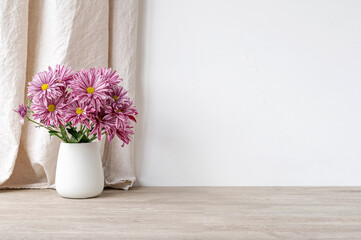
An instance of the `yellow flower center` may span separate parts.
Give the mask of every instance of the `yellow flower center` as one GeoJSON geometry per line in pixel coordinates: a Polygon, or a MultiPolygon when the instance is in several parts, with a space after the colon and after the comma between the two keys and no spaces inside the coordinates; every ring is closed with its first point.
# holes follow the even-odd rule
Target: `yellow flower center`
{"type": "Polygon", "coordinates": [[[83,113],[83,109],[80,107],[79,106],[76,110],[77,115],[78,114],[82,114],[83,113]]]}
{"type": "Polygon", "coordinates": [[[93,87],[88,87],[87,89],[87,93],[92,94],[93,94],[95,90],[94,89],[93,87]]]}
{"type": "Polygon", "coordinates": [[[118,108],[117,113],[120,113],[121,111],[121,109],[119,109],[118,108]]]}
{"type": "Polygon", "coordinates": [[[118,96],[114,95],[116,96],[113,96],[113,98],[116,102],[118,100],[118,96]]]}
{"type": "Polygon", "coordinates": [[[55,109],[55,105],[51,104],[48,106],[48,111],[51,112],[53,112],[55,109]]]}
{"type": "Polygon", "coordinates": [[[48,84],[43,84],[41,88],[43,89],[41,90],[45,90],[48,89],[49,84],[48,86],[48,84]]]}
{"type": "Polygon", "coordinates": [[[102,121],[102,119],[98,114],[98,117],[99,121],[102,121]]]}

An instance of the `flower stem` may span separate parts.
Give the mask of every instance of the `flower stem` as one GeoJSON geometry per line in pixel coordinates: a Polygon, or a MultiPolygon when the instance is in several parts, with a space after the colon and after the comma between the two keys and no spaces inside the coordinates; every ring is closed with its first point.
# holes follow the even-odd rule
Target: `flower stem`
{"type": "Polygon", "coordinates": [[[91,139],[88,141],[91,142],[97,138],[97,133],[95,133],[91,139]]]}
{"type": "Polygon", "coordinates": [[[48,129],[46,127],[39,123],[31,119],[27,116],[26,117],[27,120],[32,122],[40,126],[41,127],[48,129]]]}
{"type": "Polygon", "coordinates": [[[85,134],[85,132],[82,132],[82,135],[79,137],[77,142],[79,143],[85,134]]]}
{"type": "Polygon", "coordinates": [[[64,140],[62,141],[66,142],[69,142],[69,139],[67,133],[65,129],[62,125],[59,125],[59,128],[61,133],[64,140]]]}
{"type": "MultiPolygon", "coordinates": [[[[52,129],[51,127],[48,128],[43,125],[42,124],[35,121],[31,119],[27,116],[26,115],[26,119],[31,122],[36,124],[41,127],[45,128],[45,129],[54,131],[56,130],[52,129]]],[[[54,133],[55,137],[56,136],[63,141],[65,140],[57,134],[60,132],[55,131],[58,133],[54,133]]]]}

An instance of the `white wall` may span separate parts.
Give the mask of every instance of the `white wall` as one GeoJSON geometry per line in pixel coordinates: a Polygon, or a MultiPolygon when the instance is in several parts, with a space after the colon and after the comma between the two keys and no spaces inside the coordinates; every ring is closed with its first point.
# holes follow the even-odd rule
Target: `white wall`
{"type": "Polygon", "coordinates": [[[136,130],[136,153],[138,185],[157,186],[216,186],[291,185],[361,185],[361,1],[340,1],[250,0],[246,1],[166,0],[140,1],[137,103],[140,113],[140,120],[136,130]]]}

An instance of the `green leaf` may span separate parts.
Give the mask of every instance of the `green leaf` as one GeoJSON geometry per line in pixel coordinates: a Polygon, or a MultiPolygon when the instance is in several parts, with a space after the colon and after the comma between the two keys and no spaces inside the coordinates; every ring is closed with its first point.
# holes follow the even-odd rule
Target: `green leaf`
{"type": "Polygon", "coordinates": [[[80,133],[77,131],[76,130],[74,127],[71,127],[67,128],[68,133],[72,136],[72,138],[78,139],[79,136],[80,138],[80,133]]]}
{"type": "Polygon", "coordinates": [[[79,143],[86,143],[90,142],[89,138],[84,134],[82,138],[80,139],[79,143]]]}
{"type": "Polygon", "coordinates": [[[58,131],[54,130],[48,130],[48,131],[50,135],[50,136],[54,136],[55,135],[56,137],[57,133],[60,133],[58,131]]]}

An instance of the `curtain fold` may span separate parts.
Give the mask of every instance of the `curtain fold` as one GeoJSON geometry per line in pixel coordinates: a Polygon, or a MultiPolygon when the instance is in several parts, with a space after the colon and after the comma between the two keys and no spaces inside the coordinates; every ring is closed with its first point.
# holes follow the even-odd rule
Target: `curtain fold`
{"type": "MultiPolygon", "coordinates": [[[[134,100],[135,65],[138,4],[137,0],[92,0],[88,1],[78,0],[67,1],[59,0],[10,1],[0,1],[0,45],[1,49],[0,56],[0,80],[2,84],[0,104],[6,111],[0,119],[2,125],[1,132],[0,188],[54,188],[55,180],[56,162],[60,141],[56,138],[50,138],[46,130],[35,128],[31,123],[20,124],[18,116],[11,110],[19,104],[26,100],[25,89],[32,76],[38,72],[46,70],[49,65],[64,64],[75,70],[92,67],[107,66],[117,70],[118,74],[124,79],[123,86],[128,89],[130,96],[134,100]]],[[[110,144],[106,143],[104,138],[101,142],[104,172],[106,186],[123,189],[128,189],[135,180],[135,175],[133,157],[133,143],[122,149],[120,141],[114,141],[110,144]]]]}

